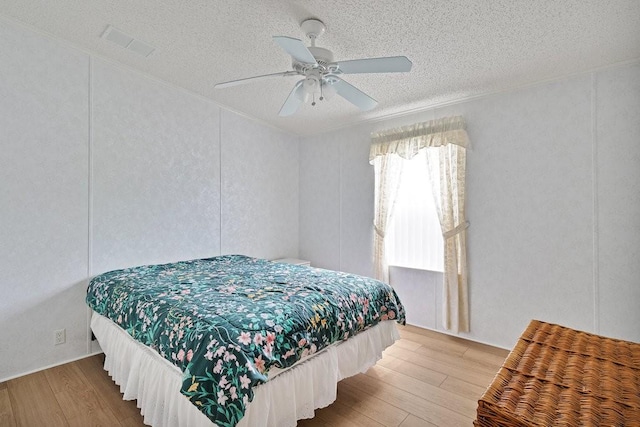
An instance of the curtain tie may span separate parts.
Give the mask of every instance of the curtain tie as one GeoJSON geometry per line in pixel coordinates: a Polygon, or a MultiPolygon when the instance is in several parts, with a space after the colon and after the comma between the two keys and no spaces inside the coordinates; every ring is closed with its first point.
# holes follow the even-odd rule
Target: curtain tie
{"type": "Polygon", "coordinates": [[[454,236],[467,229],[470,225],[469,221],[465,221],[454,228],[442,234],[445,239],[447,239],[454,236]]]}
{"type": "Polygon", "coordinates": [[[385,237],[385,232],[380,229],[379,227],[374,224],[374,230],[378,236],[380,236],[383,240],[385,237]]]}

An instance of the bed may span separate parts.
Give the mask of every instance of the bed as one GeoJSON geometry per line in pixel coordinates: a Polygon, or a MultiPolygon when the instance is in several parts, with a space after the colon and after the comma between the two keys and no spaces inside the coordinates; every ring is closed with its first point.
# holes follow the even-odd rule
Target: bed
{"type": "Polygon", "coordinates": [[[313,417],[314,409],[326,406],[335,400],[337,381],[366,370],[380,358],[383,350],[398,338],[395,322],[404,323],[404,309],[393,289],[374,279],[340,272],[280,263],[238,255],[216,257],[159,265],[142,266],[105,273],[92,279],[87,291],[87,303],[93,311],[91,327],[105,354],[105,368],[120,387],[125,399],[136,399],[146,423],[156,426],[294,426],[298,419],[313,417]]]}

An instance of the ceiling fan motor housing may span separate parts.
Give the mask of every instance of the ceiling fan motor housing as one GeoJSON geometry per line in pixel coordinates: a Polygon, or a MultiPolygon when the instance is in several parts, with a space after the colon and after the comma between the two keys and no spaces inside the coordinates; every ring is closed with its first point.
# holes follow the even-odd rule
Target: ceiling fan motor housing
{"type": "Polygon", "coordinates": [[[315,43],[316,39],[325,32],[326,27],[322,21],[315,19],[307,19],[301,23],[301,27],[307,36],[311,41],[311,45],[308,49],[315,59],[318,64],[307,64],[298,62],[294,60],[293,65],[295,69],[305,75],[308,75],[309,72],[313,70],[318,71],[323,75],[330,72],[329,66],[334,60],[333,54],[330,50],[316,46],[315,43]]]}
{"type": "Polygon", "coordinates": [[[318,63],[320,65],[325,67],[329,64],[333,62],[333,53],[329,50],[324,48],[313,46],[307,47],[318,63]]]}
{"type": "Polygon", "coordinates": [[[317,64],[308,64],[300,62],[294,60],[292,64],[294,69],[303,75],[308,75],[311,71],[315,71],[322,75],[325,75],[335,71],[336,67],[333,61],[333,54],[330,50],[320,47],[310,46],[308,49],[316,60],[317,64]]]}

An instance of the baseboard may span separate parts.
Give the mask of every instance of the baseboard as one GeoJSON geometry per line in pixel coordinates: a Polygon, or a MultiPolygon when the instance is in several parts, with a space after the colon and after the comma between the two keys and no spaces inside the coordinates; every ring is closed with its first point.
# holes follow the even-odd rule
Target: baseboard
{"type": "Polygon", "coordinates": [[[57,363],[49,365],[29,371],[16,375],[1,379],[0,378],[0,383],[6,382],[11,380],[35,373],[49,369],[55,367],[69,363],[74,362],[79,360],[97,355],[102,353],[102,351],[97,351],[57,363]]]}
{"type": "Polygon", "coordinates": [[[512,348],[499,345],[472,338],[473,337],[464,336],[456,334],[443,330],[436,329],[413,323],[407,322],[407,326],[408,325],[423,329],[450,336],[467,340],[473,342],[485,345],[502,349],[510,351],[512,348]]]}

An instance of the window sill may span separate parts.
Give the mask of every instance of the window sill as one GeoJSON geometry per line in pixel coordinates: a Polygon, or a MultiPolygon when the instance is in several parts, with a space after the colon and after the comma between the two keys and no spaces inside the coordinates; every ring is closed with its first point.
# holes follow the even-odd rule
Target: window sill
{"type": "Polygon", "coordinates": [[[444,271],[442,270],[436,270],[410,266],[393,264],[389,264],[389,268],[400,268],[413,270],[420,271],[436,273],[444,273],[444,271]]]}

